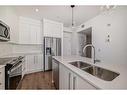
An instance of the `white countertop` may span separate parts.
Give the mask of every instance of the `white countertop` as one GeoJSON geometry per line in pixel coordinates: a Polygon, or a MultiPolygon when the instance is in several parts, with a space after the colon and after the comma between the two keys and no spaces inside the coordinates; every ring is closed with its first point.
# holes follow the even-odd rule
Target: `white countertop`
{"type": "Polygon", "coordinates": [[[2,68],[6,65],[0,65],[0,68],[2,68]]]}
{"type": "Polygon", "coordinates": [[[109,65],[109,63],[105,64],[103,63],[99,63],[93,64],[91,59],[89,58],[77,56],[69,56],[65,57],[61,56],[63,57],[59,56],[54,56],[53,58],[60,62],[62,64],[69,68],[69,69],[81,77],[86,80],[91,84],[96,87],[100,89],[127,89],[127,73],[126,75],[127,69],[127,64],[114,64],[110,63],[109,65]],[[105,81],[94,76],[86,72],[85,72],[82,70],[70,64],[67,63],[72,62],[74,61],[81,61],[86,62],[93,65],[100,67],[116,72],[120,74],[120,75],[115,78],[114,80],[110,81],[105,81]]]}

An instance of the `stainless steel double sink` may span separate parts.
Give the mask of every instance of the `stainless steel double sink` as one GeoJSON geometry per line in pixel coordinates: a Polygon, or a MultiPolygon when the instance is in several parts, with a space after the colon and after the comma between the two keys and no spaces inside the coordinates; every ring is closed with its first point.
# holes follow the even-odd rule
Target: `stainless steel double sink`
{"type": "Polygon", "coordinates": [[[116,77],[120,75],[120,74],[106,69],[91,65],[87,63],[80,61],[74,61],[76,62],[72,62],[68,63],[88,73],[96,77],[106,81],[111,81],[116,78],[116,77]]]}

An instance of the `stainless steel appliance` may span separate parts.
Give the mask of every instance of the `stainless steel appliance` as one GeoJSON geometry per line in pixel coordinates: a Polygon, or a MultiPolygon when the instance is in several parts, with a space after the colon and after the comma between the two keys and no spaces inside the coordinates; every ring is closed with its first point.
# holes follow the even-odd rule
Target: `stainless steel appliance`
{"type": "Polygon", "coordinates": [[[16,89],[22,77],[22,63],[25,61],[24,58],[25,57],[19,56],[14,62],[12,67],[9,69],[8,74],[9,76],[8,81],[8,85],[9,89],[16,89]],[[12,83],[13,79],[15,81],[15,78],[13,77],[17,77],[18,75],[18,81],[15,82],[15,87],[14,85],[13,87],[14,84],[12,83]]]}
{"type": "Polygon", "coordinates": [[[56,60],[54,59],[52,60],[53,64],[53,80],[52,80],[54,84],[56,89],[59,89],[59,62],[56,60]]]}
{"type": "Polygon", "coordinates": [[[52,56],[61,56],[61,38],[46,37],[45,37],[44,38],[44,71],[49,70],[53,69],[52,68],[52,56]]]}
{"type": "Polygon", "coordinates": [[[4,23],[5,22],[0,21],[0,40],[5,41],[11,40],[10,39],[10,30],[9,26],[4,23]]]}
{"type": "Polygon", "coordinates": [[[12,85],[10,81],[14,78],[13,77],[17,76],[21,76],[22,74],[22,62],[24,62],[24,57],[20,56],[18,57],[14,57],[0,58],[0,65],[5,65],[5,89],[10,89],[11,85],[12,85]]]}

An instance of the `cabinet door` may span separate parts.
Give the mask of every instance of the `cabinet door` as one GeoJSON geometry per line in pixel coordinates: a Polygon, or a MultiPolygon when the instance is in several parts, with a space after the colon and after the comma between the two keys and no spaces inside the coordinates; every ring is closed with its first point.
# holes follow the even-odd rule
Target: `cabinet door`
{"type": "Polygon", "coordinates": [[[37,29],[36,34],[36,44],[42,44],[42,38],[43,40],[42,36],[43,38],[42,34],[41,25],[37,25],[36,28],[37,29]]]}
{"type": "Polygon", "coordinates": [[[42,71],[43,69],[43,56],[41,55],[37,55],[35,56],[35,60],[36,64],[35,62],[36,65],[35,68],[36,66],[35,70],[38,71],[42,71]]]}
{"type": "Polygon", "coordinates": [[[20,26],[20,28],[19,32],[20,30],[19,35],[19,43],[22,44],[26,44],[30,43],[30,35],[29,37],[30,33],[30,27],[28,23],[24,22],[20,22],[19,26],[20,24],[19,28],[20,26]]]}
{"type": "Polygon", "coordinates": [[[56,37],[61,38],[62,36],[63,29],[63,25],[60,23],[53,21],[45,19],[44,18],[43,22],[44,36],[52,37],[56,37]]]}
{"type": "Polygon", "coordinates": [[[19,40],[20,38],[19,43],[22,44],[42,44],[41,39],[41,29],[42,25],[41,27],[41,22],[37,20],[35,20],[28,18],[20,17],[19,26],[19,32],[20,30],[19,36],[19,40]]]}
{"type": "Polygon", "coordinates": [[[96,88],[86,81],[76,74],[74,73],[66,67],[61,64],[59,66],[59,89],[69,89],[73,90],[77,89],[75,90],[89,89],[96,89],[96,88]]]}
{"type": "Polygon", "coordinates": [[[35,59],[34,55],[27,55],[26,59],[27,63],[27,73],[30,73],[34,71],[35,69],[35,59]]]}
{"type": "Polygon", "coordinates": [[[72,79],[73,87],[72,85],[73,90],[76,89],[77,90],[81,90],[86,89],[84,90],[97,89],[95,87],[83,79],[79,76],[74,73],[73,74],[73,81],[72,79]]]}
{"type": "Polygon", "coordinates": [[[59,67],[59,89],[63,89],[68,90],[66,89],[71,89],[71,81],[72,77],[71,79],[72,75],[71,72],[69,71],[71,70],[69,70],[64,66],[60,64],[59,67]]]}
{"type": "Polygon", "coordinates": [[[30,44],[36,44],[37,40],[37,33],[38,29],[34,24],[30,24],[30,44]]]}

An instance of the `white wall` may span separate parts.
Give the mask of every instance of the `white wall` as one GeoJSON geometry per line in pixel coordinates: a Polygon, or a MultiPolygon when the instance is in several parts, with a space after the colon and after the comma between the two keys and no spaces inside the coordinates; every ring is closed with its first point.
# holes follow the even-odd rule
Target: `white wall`
{"type": "Polygon", "coordinates": [[[119,63],[126,63],[127,61],[127,52],[126,54],[127,48],[127,43],[126,45],[127,37],[127,7],[118,7],[117,5],[117,8],[109,11],[108,12],[104,12],[92,19],[84,23],[85,27],[85,28],[81,28],[79,27],[77,31],[80,31],[86,28],[93,27],[92,28],[92,42],[95,47],[96,51],[96,58],[101,60],[101,62],[109,64],[112,63],[116,64],[119,63]],[[108,37],[106,36],[110,35],[110,42],[107,41],[108,37]]]}

